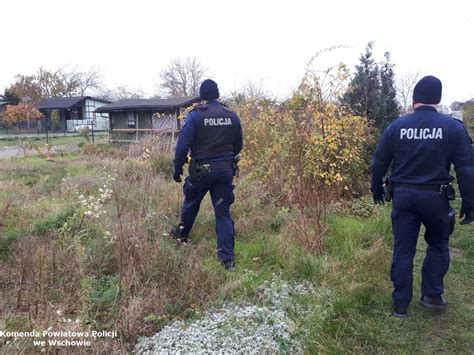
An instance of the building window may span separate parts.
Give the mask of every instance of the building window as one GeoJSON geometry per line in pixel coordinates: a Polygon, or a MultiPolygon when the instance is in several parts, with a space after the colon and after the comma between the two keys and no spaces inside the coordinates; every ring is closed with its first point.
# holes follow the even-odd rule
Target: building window
{"type": "Polygon", "coordinates": [[[137,119],[136,114],[135,112],[129,112],[127,113],[128,121],[128,127],[131,128],[136,128],[137,119]]]}

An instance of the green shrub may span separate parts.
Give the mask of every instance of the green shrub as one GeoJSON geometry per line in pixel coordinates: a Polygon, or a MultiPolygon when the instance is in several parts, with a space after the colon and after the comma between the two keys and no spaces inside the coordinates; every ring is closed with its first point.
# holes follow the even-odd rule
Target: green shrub
{"type": "Polygon", "coordinates": [[[322,257],[312,255],[308,254],[302,254],[298,256],[296,263],[295,262],[294,266],[295,271],[294,271],[296,279],[309,280],[316,280],[320,276],[323,271],[323,261],[322,257]]]}
{"type": "Polygon", "coordinates": [[[154,329],[152,330],[155,332],[157,332],[161,330],[166,324],[167,323],[165,319],[162,317],[156,314],[150,314],[144,318],[144,321],[152,324],[154,329]]]}
{"type": "Polygon", "coordinates": [[[186,306],[180,302],[176,302],[174,303],[170,303],[165,305],[165,312],[170,316],[175,317],[180,315],[186,310],[186,306]]]}
{"type": "Polygon", "coordinates": [[[283,208],[278,209],[273,221],[271,223],[271,230],[276,233],[280,231],[283,226],[285,225],[288,219],[290,210],[285,207],[281,207],[283,208]]]}
{"type": "Polygon", "coordinates": [[[375,208],[374,204],[371,198],[364,198],[356,199],[353,203],[351,207],[351,213],[359,217],[368,218],[370,217],[374,214],[375,208]]]}
{"type": "Polygon", "coordinates": [[[85,307],[83,310],[83,316],[86,322],[92,324],[99,329],[112,329],[114,326],[114,322],[115,316],[118,310],[118,304],[120,297],[120,293],[119,278],[117,274],[113,276],[103,276],[98,278],[88,277],[83,280],[82,289],[85,300],[85,307]]]}
{"type": "Polygon", "coordinates": [[[36,221],[33,226],[33,234],[41,236],[52,230],[56,230],[62,227],[71,216],[74,215],[74,209],[70,208],[59,213],[45,218],[40,220],[36,221]]]}
{"type": "Polygon", "coordinates": [[[161,174],[165,176],[172,176],[172,175],[174,171],[173,159],[171,156],[159,154],[155,155],[150,158],[150,163],[153,170],[156,174],[161,174]]]}
{"type": "Polygon", "coordinates": [[[9,253],[9,249],[12,244],[24,234],[24,231],[20,229],[16,228],[11,228],[13,229],[8,229],[0,234],[0,261],[5,261],[9,253]]]}
{"type": "Polygon", "coordinates": [[[84,256],[87,261],[86,271],[91,275],[94,275],[98,277],[102,275],[113,275],[116,271],[116,258],[115,251],[110,246],[110,238],[98,227],[94,225],[87,227],[87,234],[82,239],[81,243],[84,247],[84,256]]]}

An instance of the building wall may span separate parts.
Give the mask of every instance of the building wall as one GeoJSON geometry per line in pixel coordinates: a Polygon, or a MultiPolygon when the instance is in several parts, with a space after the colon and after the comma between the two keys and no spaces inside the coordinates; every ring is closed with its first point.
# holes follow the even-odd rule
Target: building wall
{"type": "Polygon", "coordinates": [[[86,99],[82,105],[82,111],[83,121],[74,122],[75,125],[92,125],[94,122],[94,129],[100,131],[109,130],[109,119],[108,114],[104,113],[95,113],[96,109],[106,104],[105,103],[98,101],[90,99],[86,99]]]}
{"type": "Polygon", "coordinates": [[[161,130],[168,131],[172,131],[176,130],[177,126],[175,115],[172,111],[163,112],[159,115],[149,111],[136,112],[132,111],[125,112],[110,112],[111,131],[112,139],[115,140],[133,140],[142,138],[151,132],[136,131],[124,132],[122,131],[118,132],[113,130],[120,129],[153,129],[157,131],[161,130]],[[129,120],[134,117],[136,118],[136,126],[129,125],[129,120]]]}
{"type": "Polygon", "coordinates": [[[66,110],[60,110],[59,120],[57,124],[57,126],[56,130],[53,123],[53,131],[65,132],[63,131],[65,131],[67,127],[66,126],[67,122],[66,121],[66,110]]]}
{"type": "Polygon", "coordinates": [[[110,115],[112,140],[134,140],[142,138],[147,132],[134,131],[126,132],[119,131],[119,132],[113,130],[118,129],[129,129],[133,130],[134,128],[143,129],[151,129],[151,118],[152,112],[143,112],[128,111],[124,112],[111,112],[110,115]],[[131,120],[134,118],[137,125],[134,126],[129,124],[129,120],[131,120]]]}
{"type": "Polygon", "coordinates": [[[92,129],[92,124],[94,124],[94,130],[99,131],[104,131],[109,129],[109,121],[108,114],[104,113],[96,113],[93,111],[106,104],[95,100],[87,99],[81,104],[82,115],[82,119],[77,119],[77,114],[71,113],[71,119],[67,121],[67,132],[76,132],[82,127],[86,126],[92,129]]]}
{"type": "Polygon", "coordinates": [[[109,114],[109,118],[111,123],[110,125],[111,129],[120,128],[128,128],[127,121],[126,113],[124,112],[112,112],[109,114]]]}
{"type": "Polygon", "coordinates": [[[138,121],[138,127],[136,128],[145,129],[151,129],[152,127],[152,112],[139,112],[137,113],[138,121]]]}
{"type": "Polygon", "coordinates": [[[136,138],[136,132],[114,132],[113,129],[119,129],[128,128],[127,120],[127,116],[125,112],[109,112],[110,128],[110,138],[113,140],[132,140],[136,138]]]}

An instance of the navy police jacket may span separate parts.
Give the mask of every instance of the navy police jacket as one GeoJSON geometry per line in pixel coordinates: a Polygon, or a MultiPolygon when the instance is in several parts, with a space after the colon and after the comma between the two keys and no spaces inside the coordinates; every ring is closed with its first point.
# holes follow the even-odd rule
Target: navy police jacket
{"type": "Polygon", "coordinates": [[[379,195],[383,194],[382,180],[391,164],[392,169],[391,180],[396,183],[418,184],[425,185],[440,185],[452,182],[453,178],[450,174],[451,164],[454,164],[458,182],[463,200],[462,210],[474,211],[474,170],[472,142],[462,122],[437,112],[435,108],[430,106],[421,106],[416,109],[414,113],[398,118],[387,127],[377,147],[372,164],[372,174],[371,191],[375,194],[379,195]]]}
{"type": "Polygon", "coordinates": [[[236,113],[221,104],[215,100],[210,100],[207,104],[198,106],[190,112],[180,133],[176,147],[174,163],[176,171],[181,171],[182,167],[190,150],[192,158],[198,162],[227,161],[233,160],[235,155],[241,152],[243,145],[243,137],[241,123],[239,118],[236,113]]]}

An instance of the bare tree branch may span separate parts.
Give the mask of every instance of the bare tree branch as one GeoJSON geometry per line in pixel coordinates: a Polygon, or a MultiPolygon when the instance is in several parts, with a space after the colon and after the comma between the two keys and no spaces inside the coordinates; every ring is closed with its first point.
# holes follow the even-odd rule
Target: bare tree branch
{"type": "Polygon", "coordinates": [[[419,71],[415,73],[408,73],[402,76],[399,76],[397,82],[396,87],[398,100],[400,104],[402,111],[401,113],[404,115],[408,113],[410,109],[412,101],[413,89],[419,77],[419,71]]]}
{"type": "Polygon", "coordinates": [[[189,58],[189,57],[184,60],[173,59],[170,63],[160,74],[161,84],[161,88],[170,96],[194,96],[199,94],[199,87],[201,82],[206,74],[207,70],[199,61],[197,58],[189,58]]]}
{"type": "Polygon", "coordinates": [[[116,101],[124,99],[138,99],[145,98],[144,92],[140,89],[132,89],[125,85],[121,85],[113,89],[102,89],[98,92],[96,96],[103,99],[112,101],[116,101]]]}

